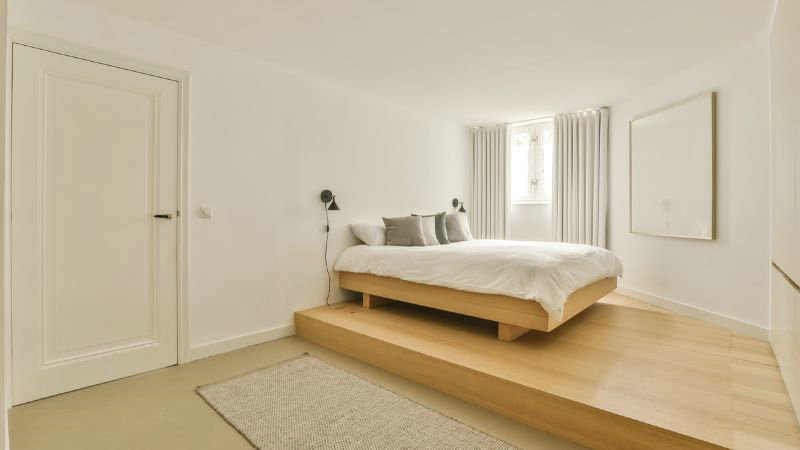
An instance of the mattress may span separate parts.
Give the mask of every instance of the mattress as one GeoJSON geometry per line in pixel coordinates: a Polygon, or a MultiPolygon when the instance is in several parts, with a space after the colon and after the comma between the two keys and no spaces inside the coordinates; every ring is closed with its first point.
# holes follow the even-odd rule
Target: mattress
{"type": "Polygon", "coordinates": [[[379,246],[358,245],[348,248],[336,259],[335,270],[398,278],[406,281],[479,293],[503,295],[538,302],[555,320],[561,320],[567,297],[578,289],[608,277],[616,277],[622,275],[622,264],[614,254],[605,249],[587,245],[547,242],[491,240],[472,240],[444,245],[419,247],[379,246]]]}

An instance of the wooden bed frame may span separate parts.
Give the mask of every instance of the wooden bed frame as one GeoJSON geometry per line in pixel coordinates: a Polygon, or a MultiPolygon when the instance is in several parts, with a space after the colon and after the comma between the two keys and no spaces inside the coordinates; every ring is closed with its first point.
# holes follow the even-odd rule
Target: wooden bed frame
{"type": "Polygon", "coordinates": [[[512,341],[530,330],[551,331],[614,290],[617,285],[617,277],[606,278],[579,289],[569,296],[565,305],[562,321],[555,321],[537,302],[500,295],[478,293],[405,281],[400,279],[363,273],[339,272],[339,287],[362,293],[363,308],[374,308],[395,300],[480,318],[498,322],[498,339],[505,341],[512,341]]]}

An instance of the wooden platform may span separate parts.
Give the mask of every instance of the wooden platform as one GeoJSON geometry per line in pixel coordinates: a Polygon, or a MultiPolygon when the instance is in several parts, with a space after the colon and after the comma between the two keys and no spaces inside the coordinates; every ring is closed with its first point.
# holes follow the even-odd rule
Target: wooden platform
{"type": "Polygon", "coordinates": [[[496,323],[401,303],[368,310],[353,302],[297,312],[295,318],[297,334],[317,343],[535,427],[594,448],[711,448],[718,447],[763,449],[800,448],[800,430],[768,344],[703,322],[677,315],[613,293],[551,333],[531,332],[510,343],[496,340],[496,323]]]}

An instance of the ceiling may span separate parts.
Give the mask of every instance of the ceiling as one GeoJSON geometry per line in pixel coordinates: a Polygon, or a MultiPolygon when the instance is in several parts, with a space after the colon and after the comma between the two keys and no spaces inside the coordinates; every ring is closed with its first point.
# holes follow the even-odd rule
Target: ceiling
{"type": "Polygon", "coordinates": [[[735,47],[755,34],[767,30],[774,2],[767,0],[330,0],[81,0],[87,3],[124,16],[144,20],[324,79],[379,98],[465,124],[519,120],[619,102],[636,91],[725,49],[735,47]]]}

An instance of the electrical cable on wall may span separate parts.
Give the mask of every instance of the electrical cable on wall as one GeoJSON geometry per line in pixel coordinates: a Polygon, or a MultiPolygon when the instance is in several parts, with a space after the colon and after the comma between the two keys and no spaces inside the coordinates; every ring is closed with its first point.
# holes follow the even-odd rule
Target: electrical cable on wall
{"type": "Polygon", "coordinates": [[[331,290],[331,276],[327,258],[328,249],[328,245],[330,230],[328,211],[328,209],[324,202],[323,207],[325,211],[326,224],[325,229],[326,234],[325,237],[325,242],[323,258],[328,280],[328,288],[325,303],[329,306],[329,301],[331,290]]]}

